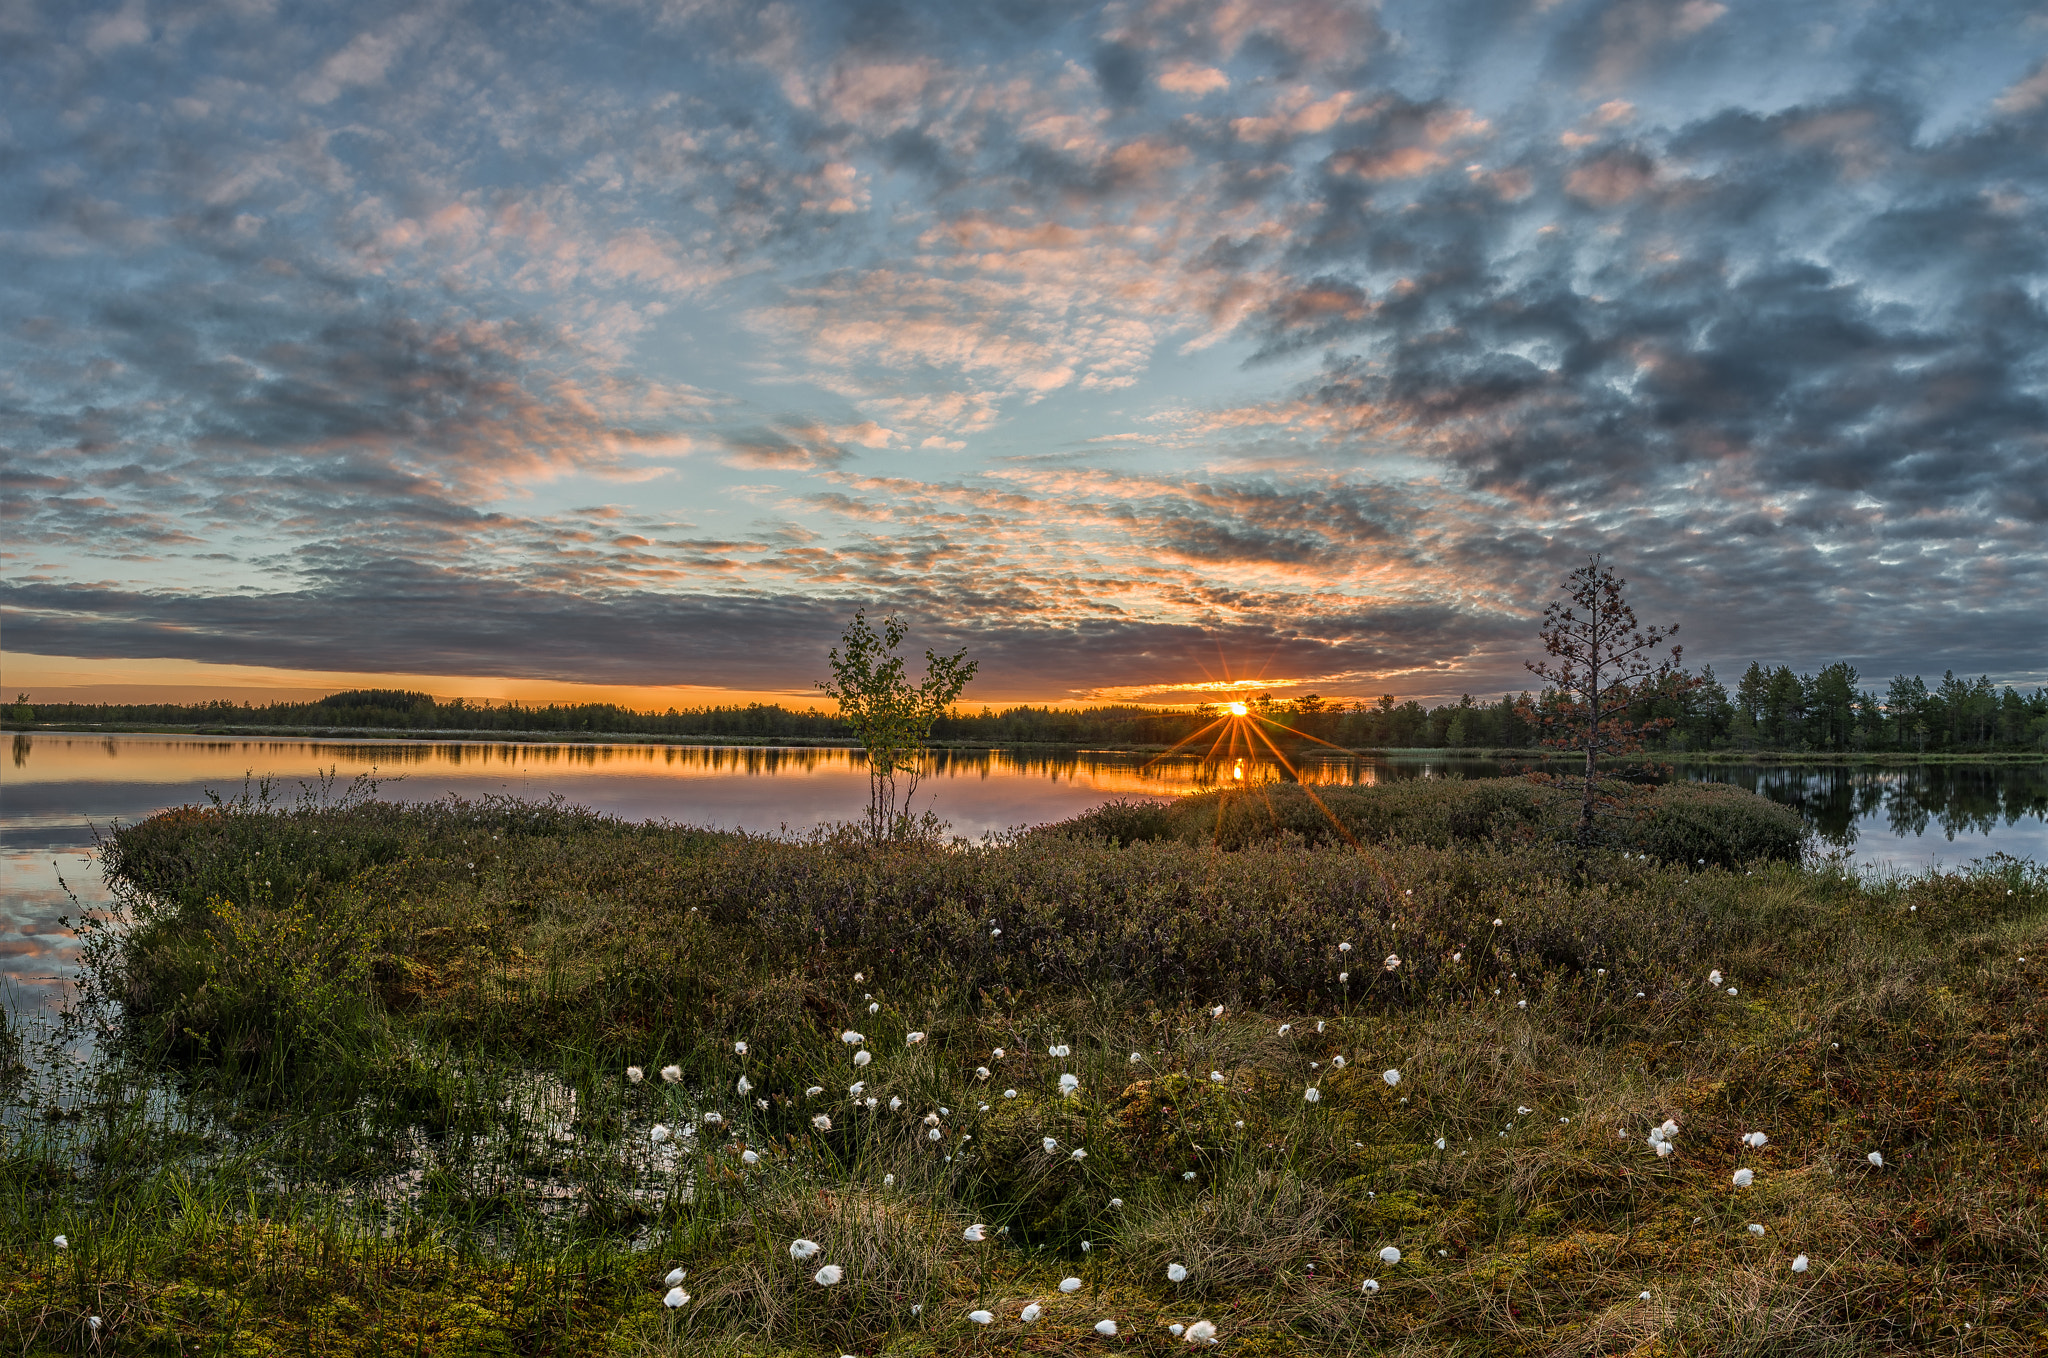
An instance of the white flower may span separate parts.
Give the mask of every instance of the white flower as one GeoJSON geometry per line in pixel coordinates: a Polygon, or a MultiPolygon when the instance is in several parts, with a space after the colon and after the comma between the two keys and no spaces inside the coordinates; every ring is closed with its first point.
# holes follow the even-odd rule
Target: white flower
{"type": "Polygon", "coordinates": [[[1183,1173],[1183,1177],[1184,1181],[1190,1182],[1194,1181],[1197,1176],[1195,1171],[1190,1170],[1183,1173]]]}
{"type": "Polygon", "coordinates": [[[1752,1132],[1744,1135],[1742,1139],[1744,1144],[1753,1148],[1760,1148],[1767,1144],[1768,1140],[1767,1135],[1761,1132],[1752,1132]]]}
{"type": "Polygon", "coordinates": [[[1059,1079],[1058,1086],[1063,1096],[1072,1097],[1077,1093],[1080,1083],[1078,1077],[1070,1073],[1063,1073],[1059,1079]]]}
{"type": "Polygon", "coordinates": [[[1070,1276],[1062,1280],[1058,1287],[1062,1293],[1071,1294],[1079,1291],[1082,1286],[1082,1280],[1077,1277],[1070,1276]]]}
{"type": "Polygon", "coordinates": [[[1733,1185],[1738,1188],[1748,1188],[1752,1186],[1754,1179],[1754,1174],[1752,1170],[1745,1167],[1735,1171],[1732,1177],[1733,1185]]]}
{"type": "Polygon", "coordinates": [[[1644,1301],[1648,1301],[1652,1300],[1652,1293],[1646,1290],[1639,1293],[1639,1300],[1644,1301]]]}
{"type": "Polygon", "coordinates": [[[671,1064],[662,1068],[659,1074],[664,1081],[672,1084],[681,1082],[682,1074],[680,1066],[671,1064]]]}
{"type": "Polygon", "coordinates": [[[994,1317],[992,1313],[986,1310],[974,1310],[969,1313],[968,1318],[974,1323],[981,1325],[987,1325],[993,1322],[994,1317]]]}
{"type": "Polygon", "coordinates": [[[1027,1324],[1033,1323],[1043,1315],[1043,1307],[1035,1301],[1023,1308],[1020,1314],[1020,1320],[1027,1324]]]}
{"type": "Polygon", "coordinates": [[[1391,1068],[1383,1072],[1382,1079],[1390,1087],[1399,1085],[1401,1079],[1400,1070],[1391,1068]]]}
{"type": "Polygon", "coordinates": [[[1080,1242],[1080,1248],[1084,1254],[1092,1251],[1093,1242],[1088,1240],[1084,1240],[1080,1242]]]}
{"type": "Polygon", "coordinates": [[[878,1099],[873,1096],[868,1096],[864,1101],[864,1107],[871,1111],[878,1106],[878,1099]]]}
{"type": "Polygon", "coordinates": [[[1168,1333],[1178,1338],[1184,1331],[1184,1327],[1177,1322],[1168,1326],[1168,1333]]]}
{"type": "Polygon", "coordinates": [[[680,1287],[672,1287],[664,1297],[664,1305],[670,1308],[679,1308],[687,1304],[691,1296],[680,1287]]]}
{"type": "Polygon", "coordinates": [[[1211,1013],[1212,1019],[1220,1019],[1225,1011],[1225,1006],[1220,1004],[1211,1009],[1211,1013]]]}
{"type": "Polygon", "coordinates": [[[881,1007],[879,1002],[869,1002],[867,1009],[868,1013],[872,1016],[878,1015],[881,1007]]]}
{"type": "Polygon", "coordinates": [[[744,1164],[751,1166],[758,1165],[760,1158],[758,1153],[750,1149],[742,1152],[741,1158],[744,1164]]]}
{"type": "Polygon", "coordinates": [[[1220,1071],[1212,1070],[1209,1076],[1210,1082],[1221,1083],[1225,1080],[1220,1071]]]}
{"type": "Polygon", "coordinates": [[[1003,1097],[1006,1099],[1015,1099],[1018,1095],[1018,1091],[1013,1088],[1004,1090],[1003,1097]]]}
{"type": "Polygon", "coordinates": [[[1503,923],[1502,919],[1497,918],[1492,921],[1492,926],[1497,928],[1502,927],[1503,923]]]}
{"type": "Polygon", "coordinates": [[[1141,1062],[1142,1058],[1141,1053],[1134,1051],[1129,1054],[1128,1064],[1137,1064],[1141,1062]]]}
{"type": "Polygon", "coordinates": [[[1872,1151],[1866,1157],[1867,1161],[1874,1167],[1879,1168],[1883,1168],[1885,1163],[1881,1151],[1872,1151]]]}
{"type": "Polygon", "coordinates": [[[1114,1208],[1121,1208],[1124,1204],[1123,1200],[1119,1197],[1112,1197],[1109,1201],[1109,1205],[1114,1208]]]}
{"type": "Polygon", "coordinates": [[[744,1056],[748,1054],[748,1043],[743,1040],[734,1042],[733,1049],[736,1055],[744,1056]]]}
{"type": "Polygon", "coordinates": [[[991,930],[991,938],[1001,938],[1003,931],[998,927],[991,930]]]}
{"type": "Polygon", "coordinates": [[[811,1119],[812,1125],[816,1131],[825,1132],[832,1130],[832,1121],[829,1115],[820,1113],[811,1119]]]}
{"type": "Polygon", "coordinates": [[[885,1187],[894,1185],[895,1181],[895,1177],[893,1173],[888,1173],[884,1175],[883,1184],[885,1187]]]}
{"type": "Polygon", "coordinates": [[[1721,986],[1723,979],[1723,975],[1718,969],[1710,970],[1708,980],[1710,986],[1717,987],[1721,986]]]}
{"type": "Polygon", "coordinates": [[[1750,1223],[1746,1228],[1749,1233],[1756,1236],[1761,1236],[1765,1234],[1765,1227],[1760,1224],[1754,1223],[1750,1223]]]}
{"type": "Polygon", "coordinates": [[[856,1046],[862,1045],[865,1041],[864,1035],[854,1030],[849,1029],[840,1033],[840,1039],[845,1045],[856,1046]]]}
{"type": "Polygon", "coordinates": [[[1402,960],[1397,954],[1389,953],[1382,964],[1385,971],[1392,972],[1397,971],[1402,964],[1402,960]]]}
{"type": "Polygon", "coordinates": [[[927,1034],[922,1031],[915,1031],[906,1034],[906,1046],[913,1046],[921,1044],[926,1040],[927,1034]]]}
{"type": "Polygon", "coordinates": [[[1362,1284],[1361,1291],[1368,1295],[1374,1294],[1381,1290],[1381,1285],[1376,1279],[1367,1279],[1362,1284]]]}
{"type": "Polygon", "coordinates": [[[677,1268],[669,1273],[663,1280],[665,1285],[672,1287],[677,1286],[685,1280],[687,1276],[685,1269],[677,1268]]]}
{"type": "Polygon", "coordinates": [[[667,1125],[657,1123],[650,1130],[650,1139],[652,1144],[657,1145],[671,1138],[671,1130],[667,1125]]]}
{"type": "Polygon", "coordinates": [[[857,983],[864,982],[865,978],[864,973],[856,971],[853,975],[853,980],[857,983]]]}
{"type": "Polygon", "coordinates": [[[1342,984],[1348,983],[1348,971],[1340,971],[1338,978],[1341,985],[1342,984]]]}
{"type": "Polygon", "coordinates": [[[817,1242],[804,1238],[797,1238],[789,1247],[789,1252],[793,1260],[800,1261],[806,1260],[814,1256],[820,1251],[821,1247],[817,1242]]]}
{"type": "Polygon", "coordinates": [[[1277,1035],[1284,1036],[1288,1034],[1291,1030],[1291,1024],[1283,1023],[1277,1028],[1277,1035]]]}
{"type": "Polygon", "coordinates": [[[626,1067],[626,1076],[630,1083],[635,1084],[641,1083],[645,1077],[644,1069],[636,1064],[626,1067]]]}
{"type": "Polygon", "coordinates": [[[999,1061],[1005,1059],[1006,1053],[1004,1048],[1000,1047],[995,1047],[992,1052],[992,1058],[999,1061]]]}
{"type": "Polygon", "coordinates": [[[1434,1147],[1439,1151],[1443,1151],[1447,1149],[1447,1143],[1445,1138],[1441,1136],[1435,1140],[1434,1147]]]}
{"type": "Polygon", "coordinates": [[[91,1330],[97,1332],[102,1326],[103,1322],[102,1317],[95,1315],[90,1315],[87,1320],[88,1325],[91,1330]]]}
{"type": "Polygon", "coordinates": [[[1345,1057],[1340,1054],[1331,1058],[1331,1064],[1334,1069],[1341,1069],[1345,1068],[1347,1061],[1345,1057]]]}
{"type": "Polygon", "coordinates": [[[979,1243],[987,1240],[987,1227],[981,1223],[975,1223],[966,1228],[963,1232],[963,1239],[971,1243],[979,1243]]]}
{"type": "Polygon", "coordinates": [[[865,1081],[857,1081],[848,1087],[848,1091],[849,1095],[857,1099],[865,1090],[865,1081]]]}
{"type": "Polygon", "coordinates": [[[1731,996],[1738,996],[1738,989],[1732,986],[1727,988],[1726,993],[1731,996]]]}
{"type": "Polygon", "coordinates": [[[854,1052],[853,1063],[856,1068],[863,1068],[873,1060],[870,1050],[863,1048],[854,1052]]]}
{"type": "Polygon", "coordinates": [[[1116,1321],[1111,1318],[1097,1322],[1094,1328],[1096,1333],[1105,1337],[1115,1337],[1118,1333],[1118,1326],[1116,1321]]]}
{"type": "Polygon", "coordinates": [[[1791,1264],[1791,1272],[1800,1273],[1808,1272],[1809,1264],[1808,1256],[1802,1253],[1795,1257],[1791,1264]]]}
{"type": "Polygon", "coordinates": [[[823,1087],[814,1085],[806,1088],[805,1093],[807,1097],[816,1097],[824,1092],[823,1087]]]}
{"type": "Polygon", "coordinates": [[[1188,1270],[1181,1264],[1177,1262],[1169,1263],[1166,1272],[1169,1282],[1178,1283],[1185,1281],[1188,1276],[1188,1270]]]}
{"type": "Polygon", "coordinates": [[[899,1111],[902,1106],[902,1101],[900,1097],[896,1096],[892,1096],[889,1105],[891,1111],[899,1111]]]}
{"type": "Polygon", "coordinates": [[[753,1086],[748,1078],[744,1074],[738,1078],[736,1085],[736,1089],[739,1094],[744,1095],[750,1092],[753,1086]]]}
{"type": "Polygon", "coordinates": [[[1655,1144],[1656,1154],[1661,1158],[1675,1154],[1675,1146],[1666,1141],[1660,1141],[1655,1144]]]}
{"type": "Polygon", "coordinates": [[[1352,944],[1348,941],[1342,941],[1338,946],[1339,953],[1347,953],[1352,950],[1352,944]]]}
{"type": "Polygon", "coordinates": [[[1048,1136],[1042,1139],[1042,1146],[1045,1153],[1052,1154],[1057,1148],[1057,1142],[1055,1138],[1048,1136]]]}
{"type": "Polygon", "coordinates": [[[52,1245],[60,1251],[69,1249],[69,1243],[66,1235],[60,1234],[53,1237],[52,1245]]]}
{"type": "Polygon", "coordinates": [[[978,1066],[975,1071],[976,1078],[980,1080],[986,1080],[990,1078],[992,1073],[989,1067],[983,1066],[978,1066]]]}
{"type": "Polygon", "coordinates": [[[1048,1054],[1055,1057],[1067,1057],[1070,1053],[1070,1048],[1065,1044],[1056,1044],[1048,1048],[1048,1054]]]}
{"type": "Polygon", "coordinates": [[[1312,1104],[1319,1103],[1321,1095],[1318,1088],[1311,1086],[1306,1089],[1304,1095],[1305,1102],[1312,1104]]]}
{"type": "Polygon", "coordinates": [[[1186,1343],[1217,1344],[1216,1329],[1214,1323],[1204,1320],[1199,1320],[1189,1325],[1183,1338],[1186,1343]]]}
{"type": "Polygon", "coordinates": [[[1070,1154],[1070,1159],[1077,1161],[1084,1160],[1087,1156],[1087,1151],[1083,1148],[1076,1147],[1070,1154]]]}
{"type": "Polygon", "coordinates": [[[819,1269],[813,1276],[814,1282],[821,1286],[830,1286],[835,1285],[842,1281],[844,1274],[840,1266],[833,1264],[827,1264],[819,1269]]]}
{"type": "Polygon", "coordinates": [[[936,1143],[942,1139],[942,1132],[937,1128],[932,1128],[927,1133],[927,1139],[936,1143]]]}
{"type": "Polygon", "coordinates": [[[1390,1265],[1398,1264],[1402,1258],[1401,1251],[1396,1247],[1389,1245],[1379,1250],[1379,1257],[1383,1263],[1390,1265]]]}
{"type": "Polygon", "coordinates": [[[1678,1135],[1681,1127],[1673,1120],[1667,1119],[1661,1124],[1659,1129],[1667,1139],[1678,1135]]]}

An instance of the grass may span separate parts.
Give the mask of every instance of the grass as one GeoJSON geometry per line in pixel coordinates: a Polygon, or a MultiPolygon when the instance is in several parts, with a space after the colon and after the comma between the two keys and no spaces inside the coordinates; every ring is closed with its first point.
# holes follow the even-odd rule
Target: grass
{"type": "Polygon", "coordinates": [[[1582,871],[1508,786],[1435,784],[1355,794],[1395,800],[1337,809],[1359,846],[1296,829],[1292,792],[1189,801],[1132,829],[1130,808],[983,844],[878,849],[826,834],[799,843],[621,822],[556,805],[246,802],[171,813],[119,832],[105,849],[131,918],[92,939],[85,1020],[102,1022],[104,1059],[85,1067],[37,1058],[9,1086],[0,1171],[0,1343],[19,1353],[1047,1354],[1181,1351],[1168,1327],[1206,1318],[1238,1354],[2031,1353],[2048,1349],[2042,1203],[2048,1183],[2048,876],[2008,858],[1911,878],[1861,878],[1834,865],[1739,855],[1758,823],[1723,791],[1675,837],[1646,805],[1582,871]],[[1644,1138],[1665,1117],[1682,1127],[1665,1159],[1644,1138]],[[692,1301],[662,1306],[672,1267],[692,1301]]]}

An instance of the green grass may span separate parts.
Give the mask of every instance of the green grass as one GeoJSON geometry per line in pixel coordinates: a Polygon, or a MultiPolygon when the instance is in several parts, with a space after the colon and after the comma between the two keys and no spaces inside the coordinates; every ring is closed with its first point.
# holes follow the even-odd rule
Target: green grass
{"type": "Polygon", "coordinates": [[[1289,789],[1115,812],[984,844],[877,849],[827,835],[796,843],[638,824],[511,802],[188,809],[121,831],[106,849],[132,918],[91,943],[91,983],[110,1058],[13,1082],[0,1180],[0,1343],[19,1353],[1178,1353],[1167,1326],[1208,1319],[1238,1354],[2033,1353],[2048,1347],[2041,1201],[2048,1184],[2048,877],[2008,858],[1907,880],[1739,854],[1770,815],[1729,800],[1639,806],[1583,871],[1512,786],[1439,784],[1366,792],[1336,812],[1357,844],[1313,830],[1289,789]],[[1663,1160],[1643,1140],[1667,1116],[1683,1128],[1663,1160]],[[688,1307],[661,1305],[668,1270],[687,1270],[688,1307]],[[809,1280],[827,1261],[847,1273],[833,1288],[809,1280]],[[799,1235],[823,1248],[801,1265],[788,1252],[799,1235]],[[694,1133],[655,1144],[656,1122],[694,1133]]]}

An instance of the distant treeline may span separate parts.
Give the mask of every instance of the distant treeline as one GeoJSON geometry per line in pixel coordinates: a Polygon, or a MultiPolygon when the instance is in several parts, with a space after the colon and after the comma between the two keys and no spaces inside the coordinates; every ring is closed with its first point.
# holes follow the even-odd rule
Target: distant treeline
{"type": "MultiPolygon", "coordinates": [[[[2048,748],[2048,688],[2026,694],[1948,673],[1932,688],[1917,677],[1895,677],[1882,693],[1859,687],[1856,669],[1839,662],[1809,676],[1752,663],[1732,692],[1707,667],[1697,685],[1646,695],[1629,714],[1631,719],[1668,718],[1671,724],[1649,744],[1666,751],[1766,749],[1798,751],[1977,751],[2048,748]]],[[[633,734],[678,738],[851,740],[851,732],[832,713],[761,704],[641,712],[611,704],[478,703],[401,690],[350,690],[311,702],[162,704],[16,704],[10,715],[18,722],[221,727],[321,727],[556,734],[633,734]]],[[[1327,701],[1313,694],[1279,701],[1260,694],[1245,699],[1254,710],[1281,726],[1345,748],[1531,748],[1539,743],[1538,725],[1529,721],[1556,701],[1547,691],[1480,702],[1470,696],[1429,709],[1415,700],[1327,701]]],[[[933,739],[952,742],[1166,747],[1194,736],[1218,716],[1215,706],[1167,709],[1120,705],[1077,710],[1031,707],[955,712],[936,724],[933,739]]]]}

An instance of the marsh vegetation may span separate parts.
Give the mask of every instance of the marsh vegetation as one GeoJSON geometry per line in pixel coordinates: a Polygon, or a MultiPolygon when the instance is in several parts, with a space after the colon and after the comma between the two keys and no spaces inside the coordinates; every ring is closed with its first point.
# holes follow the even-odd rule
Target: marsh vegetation
{"type": "Polygon", "coordinates": [[[1734,789],[1612,789],[1618,810],[1589,859],[1572,847],[1578,811],[1513,780],[1347,789],[1260,788],[1133,806],[979,843],[721,835],[512,800],[402,805],[350,797],[183,808],[115,832],[103,852],[126,915],[94,932],[80,1021],[102,1025],[91,1063],[29,1058],[9,1089],[0,1235],[0,1340],[18,1352],[951,1354],[1165,1352],[1210,1335],[1234,1353],[2024,1353],[2048,1343],[2039,1290],[2048,1132],[2048,876],[2014,859],[1882,880],[1802,857],[1797,816],[1734,789]]]}

